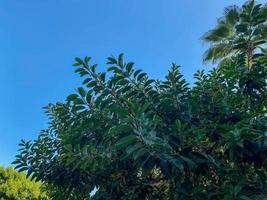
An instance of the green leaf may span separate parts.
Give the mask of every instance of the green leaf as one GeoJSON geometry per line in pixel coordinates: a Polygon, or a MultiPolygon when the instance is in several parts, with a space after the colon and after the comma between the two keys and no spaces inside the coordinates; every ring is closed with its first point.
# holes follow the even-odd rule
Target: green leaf
{"type": "Polygon", "coordinates": [[[101,73],[100,76],[101,81],[104,82],[105,82],[105,79],[106,73],[101,73]]]}
{"type": "Polygon", "coordinates": [[[109,67],[107,71],[114,71],[117,72],[115,71],[120,70],[116,67],[114,66],[110,67],[109,67]]]}
{"type": "Polygon", "coordinates": [[[93,79],[91,78],[87,78],[81,83],[84,85],[88,83],[93,79]]]}
{"type": "Polygon", "coordinates": [[[111,134],[115,133],[128,132],[132,130],[132,129],[129,125],[125,124],[120,124],[122,125],[117,125],[112,127],[111,129],[110,127],[109,133],[111,134]]]}
{"type": "Polygon", "coordinates": [[[247,196],[246,196],[243,195],[238,198],[241,200],[254,200],[252,199],[247,196]]]}
{"type": "Polygon", "coordinates": [[[151,79],[149,80],[147,80],[144,86],[146,87],[150,85],[152,83],[156,81],[151,79]]]}
{"type": "Polygon", "coordinates": [[[77,105],[79,106],[75,106],[75,110],[77,111],[81,111],[85,109],[86,107],[83,105],[77,105]]]}
{"type": "Polygon", "coordinates": [[[135,71],[133,76],[134,76],[135,79],[137,75],[143,71],[140,69],[135,71]]]}
{"type": "Polygon", "coordinates": [[[147,75],[146,73],[142,73],[137,76],[137,81],[139,81],[147,75]]]}
{"type": "Polygon", "coordinates": [[[76,56],[75,61],[78,62],[76,63],[83,64],[83,60],[77,57],[76,56]]]}
{"type": "Polygon", "coordinates": [[[87,64],[91,59],[91,57],[85,56],[84,60],[87,64]]]}
{"type": "Polygon", "coordinates": [[[28,167],[22,167],[18,169],[18,173],[19,172],[27,171],[28,169],[28,167]]]}
{"type": "Polygon", "coordinates": [[[82,65],[82,63],[75,63],[71,66],[78,66],[82,65]]]}
{"type": "Polygon", "coordinates": [[[132,143],[137,141],[137,139],[135,135],[131,134],[132,135],[128,135],[120,139],[115,143],[115,147],[119,148],[124,147],[132,143]]]}
{"type": "Polygon", "coordinates": [[[86,95],[86,100],[89,104],[90,103],[92,99],[92,95],[88,92],[86,95]]]}
{"type": "Polygon", "coordinates": [[[128,64],[127,62],[126,69],[129,74],[130,73],[133,67],[134,63],[133,62],[129,62],[128,64]]]}
{"type": "Polygon", "coordinates": [[[149,156],[149,153],[146,148],[142,148],[138,149],[138,150],[134,152],[133,157],[136,161],[137,160],[141,158],[145,155],[149,156]]]}
{"type": "Polygon", "coordinates": [[[91,69],[94,74],[96,71],[97,64],[95,64],[91,66],[91,69]]]}
{"type": "Polygon", "coordinates": [[[118,59],[118,65],[121,67],[123,67],[123,54],[119,54],[118,59]]]}
{"type": "Polygon", "coordinates": [[[129,114],[129,113],[126,109],[118,107],[113,107],[109,110],[112,112],[117,114],[121,116],[128,116],[129,114]]]}
{"type": "Polygon", "coordinates": [[[108,61],[107,64],[117,64],[117,60],[113,57],[108,57],[108,61]]]}
{"type": "Polygon", "coordinates": [[[81,87],[78,88],[78,93],[83,97],[87,96],[86,95],[86,91],[81,87]]]}
{"type": "Polygon", "coordinates": [[[92,89],[97,93],[99,92],[104,88],[101,86],[96,86],[92,89]]]}
{"type": "Polygon", "coordinates": [[[139,142],[137,143],[127,147],[126,151],[128,155],[132,154],[133,153],[139,149],[143,147],[142,143],[139,142]]]}
{"type": "Polygon", "coordinates": [[[93,87],[97,85],[97,82],[95,81],[91,81],[91,82],[87,84],[88,89],[89,88],[93,87]]]}
{"type": "Polygon", "coordinates": [[[76,94],[72,94],[67,97],[67,101],[73,101],[77,99],[78,97],[78,95],[76,94]]]}
{"type": "Polygon", "coordinates": [[[129,83],[129,81],[125,79],[122,79],[118,81],[117,84],[120,85],[125,85],[129,83]]]}

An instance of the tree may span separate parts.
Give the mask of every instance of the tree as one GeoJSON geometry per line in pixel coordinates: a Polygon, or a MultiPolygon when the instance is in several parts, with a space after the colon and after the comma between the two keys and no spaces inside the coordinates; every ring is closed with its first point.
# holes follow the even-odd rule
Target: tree
{"type": "Polygon", "coordinates": [[[0,167],[0,199],[3,200],[9,199],[10,200],[24,200],[28,199],[35,200],[43,200],[48,199],[47,195],[42,191],[42,187],[41,183],[33,182],[35,181],[30,180],[30,178],[26,178],[26,176],[24,173],[20,173],[14,170],[13,168],[9,167],[8,168],[0,167]]]}
{"type": "Polygon", "coordinates": [[[76,58],[74,64],[75,70],[83,79],[83,86],[78,88],[76,93],[69,95],[64,103],[49,104],[45,109],[50,121],[48,129],[42,131],[35,141],[24,141],[20,143],[21,149],[14,163],[18,169],[24,170],[29,175],[47,183],[55,189],[53,193],[56,199],[104,199],[133,200],[168,199],[172,200],[190,199],[199,200],[206,199],[215,200],[219,199],[232,200],[267,199],[267,188],[266,184],[267,176],[267,108],[267,57],[266,50],[263,49],[261,54],[254,59],[249,70],[245,61],[246,55],[239,53],[235,54],[232,59],[221,62],[219,67],[213,69],[207,73],[198,70],[195,75],[195,83],[190,86],[179,71],[179,66],[173,64],[164,80],[152,80],[143,70],[134,68],[134,63],[125,61],[123,55],[107,58],[108,69],[104,72],[97,71],[97,64],[91,64],[91,57],[76,58]],[[93,197],[89,197],[89,193],[95,188],[99,188],[93,197]]]}
{"type": "MultiPolygon", "coordinates": [[[[90,191],[95,187],[99,187],[94,199],[197,199],[257,199],[261,195],[266,195],[266,166],[267,140],[265,132],[267,127],[266,108],[266,82],[259,81],[257,97],[252,94],[242,95],[244,89],[242,85],[238,86],[241,76],[234,71],[240,66],[236,63],[212,70],[206,75],[202,70],[195,74],[196,82],[191,89],[179,71],[179,67],[174,64],[166,77],[164,81],[152,80],[141,70],[134,70],[132,62],[125,63],[122,54],[117,58],[111,57],[107,60],[111,66],[107,71],[112,71],[112,75],[96,71],[96,65],[89,65],[89,56],[82,59],[76,58],[76,72],[85,78],[83,82],[84,86],[77,89],[77,93],[69,95],[66,103],[49,104],[46,108],[50,121],[50,126],[48,130],[42,132],[36,141],[32,142],[21,141],[22,150],[15,163],[21,168],[27,170],[28,174],[63,189],[68,198],[87,199],[90,191]],[[254,99],[248,108],[247,96],[254,99]]],[[[266,57],[254,65],[253,70],[260,70],[263,80],[267,78],[266,65],[266,57]]],[[[257,73],[252,73],[253,79],[261,80],[257,73]]]]}
{"type": "Polygon", "coordinates": [[[265,5],[258,4],[253,0],[249,0],[240,8],[237,6],[232,6],[225,8],[225,12],[224,17],[220,18],[216,27],[206,33],[203,37],[203,41],[211,44],[210,48],[205,52],[204,57],[204,61],[215,61],[223,59],[223,58],[238,54],[245,54],[247,65],[249,69],[252,65],[252,63],[255,53],[260,53],[261,49],[265,46],[266,48],[267,38],[267,26],[266,22],[267,16],[267,6],[265,5]]]}

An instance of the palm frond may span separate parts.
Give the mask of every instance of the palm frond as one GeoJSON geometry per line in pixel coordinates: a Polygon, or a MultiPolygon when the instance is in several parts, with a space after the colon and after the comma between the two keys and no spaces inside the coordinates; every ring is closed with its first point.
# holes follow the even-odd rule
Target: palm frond
{"type": "Polygon", "coordinates": [[[202,38],[203,41],[206,42],[218,42],[226,38],[231,36],[233,33],[232,27],[230,25],[224,24],[219,24],[218,26],[211,30],[206,33],[202,38]]]}
{"type": "Polygon", "coordinates": [[[238,6],[234,5],[232,6],[226,7],[224,11],[225,17],[226,22],[232,25],[236,24],[239,20],[240,8],[239,10],[238,6]]]}
{"type": "Polygon", "coordinates": [[[261,14],[263,15],[264,19],[267,19],[267,4],[263,5],[263,6],[261,10],[261,14]]]}
{"type": "Polygon", "coordinates": [[[248,0],[248,2],[247,0],[243,6],[242,5],[243,10],[245,10],[249,12],[250,10],[250,13],[253,9],[255,5],[255,0],[248,0]]]}
{"type": "Polygon", "coordinates": [[[231,45],[228,43],[219,43],[221,44],[216,44],[212,46],[204,53],[203,60],[205,62],[211,61],[214,62],[218,61],[218,60],[228,56],[233,52],[232,45],[231,45]]]}

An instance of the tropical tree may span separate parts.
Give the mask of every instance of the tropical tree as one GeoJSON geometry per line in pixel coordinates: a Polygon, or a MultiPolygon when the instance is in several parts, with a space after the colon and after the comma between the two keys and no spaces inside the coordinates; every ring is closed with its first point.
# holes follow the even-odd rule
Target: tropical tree
{"type": "Polygon", "coordinates": [[[266,22],[267,18],[267,6],[260,4],[256,4],[255,0],[248,0],[241,8],[237,6],[232,6],[225,8],[225,12],[223,17],[219,19],[215,28],[207,32],[203,37],[203,41],[211,44],[210,48],[205,52],[204,57],[204,61],[215,61],[223,59],[227,57],[231,57],[232,55],[243,54],[246,59],[246,67],[251,68],[254,57],[256,53],[260,53],[262,48],[266,47],[267,39],[267,26],[266,22]]]}
{"type": "MultiPolygon", "coordinates": [[[[121,53],[118,57],[109,57],[107,61],[108,69],[103,72],[98,71],[97,65],[91,63],[91,57],[76,58],[74,64],[75,70],[83,79],[83,86],[78,88],[76,92],[68,96],[65,102],[47,105],[45,110],[49,118],[49,127],[41,132],[35,141],[20,141],[21,149],[14,163],[18,169],[26,171],[28,175],[47,183],[51,188],[54,199],[116,199],[121,200],[156,199],[185,200],[189,199],[198,200],[215,200],[219,199],[232,200],[248,200],[267,199],[267,81],[267,54],[264,48],[259,56],[253,52],[253,62],[247,62],[247,50],[232,51],[232,58],[223,60],[218,67],[207,72],[197,71],[194,76],[195,82],[191,85],[185,80],[180,72],[179,66],[173,63],[164,80],[153,80],[144,72],[140,69],[134,69],[134,62],[127,62],[121,53]],[[97,187],[95,195],[91,198],[89,193],[97,187]]],[[[262,14],[264,7],[260,5],[255,5],[251,1],[246,3],[238,13],[243,13],[249,5],[253,5],[262,14]]],[[[244,16],[240,14],[236,23],[243,21],[244,16]]]]}
{"type": "Polygon", "coordinates": [[[15,162],[18,168],[26,170],[28,174],[61,189],[61,193],[56,199],[64,198],[73,199],[88,199],[90,192],[97,186],[98,190],[93,198],[98,199],[247,199],[266,198],[266,184],[267,176],[266,169],[267,137],[266,132],[267,128],[266,107],[267,103],[266,92],[266,76],[266,59],[257,62],[252,70],[260,70],[261,77],[256,73],[251,74],[252,78],[259,82],[257,91],[243,95],[243,85],[238,84],[243,77],[235,71],[242,63],[233,63],[224,67],[213,69],[207,74],[200,70],[195,74],[196,82],[191,89],[179,71],[179,67],[174,64],[167,75],[165,80],[152,80],[141,70],[135,70],[132,62],[125,62],[121,53],[118,58],[110,57],[108,61],[110,74],[96,71],[97,65],[89,63],[89,56],[82,59],[76,58],[76,72],[85,77],[83,82],[84,86],[77,89],[77,93],[69,95],[65,103],[49,104],[46,108],[50,121],[50,127],[41,133],[37,140],[33,142],[21,142],[22,149],[15,162]],[[247,104],[247,97],[251,97],[251,104],[247,104]]]}
{"type": "Polygon", "coordinates": [[[12,168],[10,167],[6,168],[2,167],[0,167],[0,199],[3,200],[25,200],[29,199],[34,200],[44,200],[48,199],[48,197],[45,192],[42,191],[42,184],[31,179],[26,177],[26,174],[18,172],[12,168]]]}

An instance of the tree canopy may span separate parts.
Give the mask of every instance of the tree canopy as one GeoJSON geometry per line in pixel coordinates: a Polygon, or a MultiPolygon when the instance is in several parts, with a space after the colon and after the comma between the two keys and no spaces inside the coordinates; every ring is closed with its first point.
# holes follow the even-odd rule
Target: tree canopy
{"type": "MultiPolygon", "coordinates": [[[[228,55],[228,59],[222,60],[218,66],[206,73],[199,70],[194,74],[195,82],[190,85],[183,77],[177,65],[173,63],[164,80],[152,80],[143,70],[134,68],[134,63],[125,60],[123,54],[107,59],[108,70],[100,73],[96,64],[92,64],[90,57],[76,58],[74,64],[75,70],[83,79],[82,85],[75,93],[68,96],[65,102],[47,105],[44,109],[49,118],[49,127],[41,132],[35,141],[21,141],[21,149],[14,164],[29,175],[52,186],[55,199],[119,199],[123,200],[148,199],[190,199],[199,200],[210,199],[240,200],[267,199],[267,171],[267,64],[266,35],[262,36],[259,49],[251,51],[248,46],[228,55]],[[89,197],[89,193],[95,188],[99,188],[93,197],[89,197]],[[249,55],[251,60],[246,62],[249,55]],[[244,53],[249,51],[252,55],[244,53]]],[[[231,18],[227,15],[238,13],[238,17],[233,17],[233,24],[242,24],[246,18],[245,11],[251,5],[256,10],[260,10],[262,15],[266,14],[265,7],[249,0],[241,9],[228,10],[226,19],[231,18]]],[[[256,20],[257,26],[266,26],[266,20],[258,22],[258,17],[249,20],[256,20]]],[[[241,39],[246,34],[238,33],[241,39]]],[[[205,37],[212,36],[209,31],[205,37]]],[[[236,48],[234,42],[231,48],[236,48]]],[[[225,54],[220,55],[225,58],[225,54]]]]}
{"type": "Polygon", "coordinates": [[[17,171],[10,167],[6,168],[2,167],[0,167],[0,199],[3,200],[25,200],[29,199],[34,200],[48,200],[48,196],[42,191],[42,187],[41,183],[38,183],[26,177],[26,174],[17,172],[17,171]]]}

